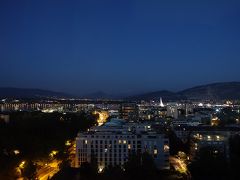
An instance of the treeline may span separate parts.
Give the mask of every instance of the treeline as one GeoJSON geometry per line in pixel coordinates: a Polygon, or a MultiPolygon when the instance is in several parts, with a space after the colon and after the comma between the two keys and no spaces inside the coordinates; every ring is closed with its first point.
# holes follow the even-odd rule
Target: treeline
{"type": "Polygon", "coordinates": [[[61,171],[52,178],[52,180],[94,180],[131,180],[135,179],[138,180],[148,180],[146,179],[156,180],[165,179],[163,180],[172,179],[185,179],[182,175],[174,171],[168,170],[158,170],[155,165],[152,156],[147,153],[139,154],[133,154],[130,155],[128,160],[123,167],[118,166],[114,167],[108,167],[104,169],[100,174],[98,171],[98,167],[96,161],[94,160],[90,163],[85,163],[78,169],[73,169],[68,166],[64,167],[61,171]]]}
{"type": "Polygon", "coordinates": [[[65,145],[65,141],[74,139],[79,131],[84,131],[89,128],[93,126],[96,122],[96,118],[94,115],[85,113],[84,112],[78,113],[53,113],[31,112],[15,112],[10,114],[10,122],[6,123],[0,120],[0,172],[10,168],[15,164],[21,159],[31,160],[40,159],[47,157],[52,150],[62,151],[65,145]],[[12,152],[15,150],[19,150],[20,154],[16,155],[12,152]]]}
{"type": "Polygon", "coordinates": [[[188,168],[191,173],[192,177],[192,179],[197,180],[209,179],[214,180],[224,180],[226,179],[231,180],[235,180],[240,179],[239,166],[240,168],[240,135],[235,135],[229,139],[229,148],[228,150],[227,148],[225,153],[221,152],[217,149],[215,149],[211,147],[206,147],[201,149],[197,155],[194,161],[190,164],[188,168]]]}

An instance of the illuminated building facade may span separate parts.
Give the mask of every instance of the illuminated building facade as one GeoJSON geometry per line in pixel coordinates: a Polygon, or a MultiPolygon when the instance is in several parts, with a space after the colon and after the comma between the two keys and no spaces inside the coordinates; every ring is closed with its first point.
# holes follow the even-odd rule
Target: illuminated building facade
{"type": "Polygon", "coordinates": [[[210,147],[215,150],[216,154],[220,152],[226,155],[227,159],[229,155],[229,138],[234,135],[239,134],[240,130],[240,128],[238,127],[223,127],[203,126],[195,126],[197,127],[191,126],[182,126],[180,127],[175,127],[174,130],[177,137],[181,139],[183,142],[187,142],[189,137],[190,137],[195,140],[194,141],[194,146],[193,151],[197,152],[202,148],[206,147],[210,147]]]}
{"type": "Polygon", "coordinates": [[[92,158],[96,158],[99,170],[102,171],[105,167],[112,166],[123,166],[128,160],[129,155],[132,153],[141,153],[148,152],[153,158],[157,167],[160,169],[169,169],[169,142],[165,135],[152,131],[151,126],[144,124],[127,123],[123,120],[114,119],[100,127],[95,127],[84,133],[79,133],[76,139],[76,167],[80,167],[83,163],[87,162],[91,162],[92,158]]]}

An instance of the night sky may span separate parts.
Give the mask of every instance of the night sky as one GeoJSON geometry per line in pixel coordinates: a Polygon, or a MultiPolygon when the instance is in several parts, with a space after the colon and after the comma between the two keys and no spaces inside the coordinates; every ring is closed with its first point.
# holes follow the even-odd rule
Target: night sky
{"type": "Polygon", "coordinates": [[[207,83],[231,81],[240,81],[240,0],[174,0],[114,0],[110,1],[100,0],[14,0],[0,0],[0,87],[39,88],[60,91],[75,94],[85,94],[101,90],[108,93],[132,93],[166,89],[171,90],[179,90],[193,86],[207,83]]]}

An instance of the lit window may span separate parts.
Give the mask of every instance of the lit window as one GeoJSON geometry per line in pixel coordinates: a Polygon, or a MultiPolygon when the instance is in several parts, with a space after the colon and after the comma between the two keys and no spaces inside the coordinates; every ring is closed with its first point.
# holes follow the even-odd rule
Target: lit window
{"type": "Polygon", "coordinates": [[[128,145],[128,149],[131,149],[131,145],[129,143],[128,145]]]}
{"type": "Polygon", "coordinates": [[[198,145],[199,144],[195,143],[195,148],[193,149],[198,150],[198,145]]]}
{"type": "Polygon", "coordinates": [[[122,142],[122,140],[119,140],[119,144],[123,143],[122,142]]]}
{"type": "Polygon", "coordinates": [[[128,142],[125,140],[124,139],[123,144],[126,144],[128,142]]]}
{"type": "Polygon", "coordinates": [[[154,149],[154,155],[157,155],[158,154],[158,150],[156,149],[154,149]]]}
{"type": "Polygon", "coordinates": [[[21,153],[20,152],[19,150],[14,150],[14,154],[16,155],[21,153]]]}
{"type": "Polygon", "coordinates": [[[169,152],[169,145],[164,145],[164,152],[169,152]]]}
{"type": "Polygon", "coordinates": [[[85,140],[85,144],[89,143],[87,142],[89,141],[85,140]]]}
{"type": "Polygon", "coordinates": [[[101,173],[103,172],[104,168],[104,166],[99,166],[98,168],[98,172],[101,173]]]}

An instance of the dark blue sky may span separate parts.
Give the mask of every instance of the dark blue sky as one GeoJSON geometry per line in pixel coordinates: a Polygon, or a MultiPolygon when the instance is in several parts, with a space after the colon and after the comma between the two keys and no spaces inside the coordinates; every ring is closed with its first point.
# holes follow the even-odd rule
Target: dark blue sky
{"type": "Polygon", "coordinates": [[[49,89],[77,94],[83,94],[100,90],[111,93],[130,93],[165,89],[174,90],[179,90],[196,85],[214,82],[227,81],[240,81],[240,0],[234,0],[138,0],[114,0],[110,1],[100,0],[25,0],[0,0],[0,86],[8,86],[49,89]]]}

